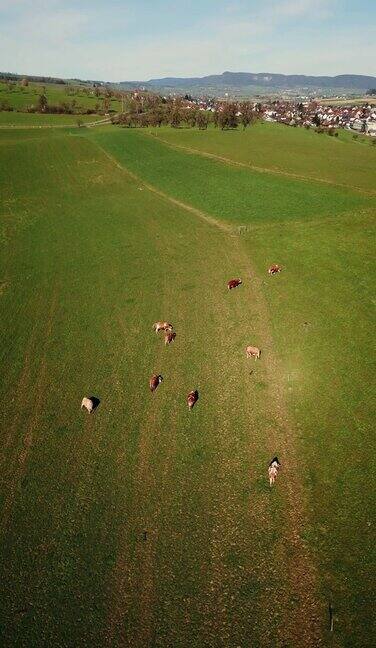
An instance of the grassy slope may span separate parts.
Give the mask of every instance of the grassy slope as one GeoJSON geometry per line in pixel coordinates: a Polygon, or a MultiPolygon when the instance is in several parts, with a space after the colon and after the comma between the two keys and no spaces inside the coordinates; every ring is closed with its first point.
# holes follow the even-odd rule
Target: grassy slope
{"type": "Polygon", "coordinates": [[[29,113],[7,112],[0,112],[0,127],[18,126],[27,127],[66,125],[76,125],[78,119],[83,122],[91,122],[97,120],[103,119],[103,117],[96,115],[62,115],[45,114],[29,113]]]}
{"type": "Polygon", "coordinates": [[[280,170],[338,183],[375,191],[374,170],[376,163],[376,147],[372,146],[369,138],[360,138],[355,142],[351,133],[340,131],[339,138],[332,138],[299,128],[294,129],[276,124],[267,124],[261,123],[244,131],[222,131],[212,128],[204,132],[193,129],[174,129],[166,127],[160,130],[151,128],[151,133],[172,143],[194,148],[201,151],[223,156],[235,161],[270,169],[280,170]]]}
{"type": "Polygon", "coordinates": [[[265,173],[252,172],[244,168],[233,168],[221,163],[178,150],[173,150],[139,131],[123,129],[119,132],[115,127],[110,130],[97,130],[90,135],[100,144],[110,147],[111,152],[123,163],[133,171],[170,194],[227,221],[237,224],[265,224],[300,219],[308,221],[318,215],[329,219],[347,210],[366,207],[372,204],[372,200],[344,189],[265,173]]]}
{"type": "MultiPolygon", "coordinates": [[[[242,240],[260,277],[265,271],[267,260],[282,263],[287,270],[272,282],[263,282],[262,287],[272,315],[274,337],[283,363],[281,379],[290,395],[289,401],[305,451],[305,458],[309,467],[304,479],[311,496],[311,519],[306,523],[305,536],[317,555],[325,595],[335,603],[338,627],[344,646],[367,645],[372,632],[372,565],[374,560],[373,529],[375,508],[371,490],[367,487],[373,472],[372,421],[374,416],[373,365],[371,356],[374,305],[372,268],[374,243],[374,209],[368,199],[362,204],[363,199],[320,186],[317,201],[313,203],[312,196],[318,186],[302,182],[299,189],[289,180],[275,190],[280,180],[274,176],[265,179],[264,190],[258,196],[254,188],[254,174],[174,151],[170,151],[170,167],[166,158],[166,149],[137,133],[115,134],[108,131],[94,134],[95,139],[123,163],[159,188],[181,200],[187,200],[211,214],[237,221],[248,222],[252,233],[244,235],[242,240]],[[274,190],[281,196],[280,211],[274,206],[274,190]],[[286,196],[290,201],[291,209],[283,212],[286,196]],[[351,208],[352,214],[342,215],[340,210],[351,208]],[[323,219],[329,210],[332,220],[323,219]],[[232,193],[231,205],[226,197],[232,193]]],[[[365,186],[371,186],[370,171],[362,178],[365,186]]]]}
{"type": "MultiPolygon", "coordinates": [[[[36,105],[40,94],[44,91],[50,104],[57,104],[62,101],[70,103],[75,99],[77,106],[84,108],[89,108],[93,109],[97,102],[101,107],[104,100],[93,95],[88,95],[81,90],[78,86],[76,87],[59,84],[44,84],[31,83],[26,88],[19,85],[12,85],[10,90],[7,83],[0,83],[0,101],[6,101],[16,110],[23,110],[29,106],[36,105]],[[68,94],[68,89],[71,93],[73,88],[75,88],[75,94],[68,94]]],[[[111,99],[111,108],[118,111],[120,107],[120,102],[115,99],[111,99]]]]}
{"type": "Polygon", "coordinates": [[[3,646],[169,646],[248,645],[270,647],[274,630],[290,647],[301,627],[293,591],[289,592],[293,548],[286,532],[285,483],[270,494],[265,478],[265,462],[274,451],[284,455],[268,393],[268,380],[263,363],[252,364],[253,375],[241,349],[250,338],[264,347],[264,323],[253,303],[252,286],[229,294],[224,287],[229,275],[247,272],[247,259],[236,240],[140,188],[85,138],[49,132],[0,133],[0,159],[3,202],[1,292],[3,317],[1,327],[1,521],[2,550],[0,588],[2,639],[3,646]],[[151,323],[162,316],[174,321],[178,335],[175,345],[167,350],[151,330],[151,323]],[[99,395],[102,404],[92,418],[78,410],[83,394],[99,395]],[[153,398],[148,391],[148,377],[154,371],[162,371],[166,379],[153,398]],[[202,395],[193,413],[187,413],[185,394],[196,386],[202,395]]]}

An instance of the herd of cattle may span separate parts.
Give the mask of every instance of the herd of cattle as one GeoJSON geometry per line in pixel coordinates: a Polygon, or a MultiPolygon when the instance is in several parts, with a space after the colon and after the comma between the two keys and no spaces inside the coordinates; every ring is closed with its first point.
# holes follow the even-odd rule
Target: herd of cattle
{"type": "MultiPolygon", "coordinates": [[[[158,321],[152,326],[157,335],[160,331],[164,331],[164,340],[166,346],[170,344],[176,339],[176,332],[173,331],[173,325],[165,321],[158,321]]],[[[270,487],[274,484],[279,469],[281,465],[277,457],[274,457],[270,463],[268,468],[268,472],[270,487]]],[[[84,408],[91,414],[99,403],[98,399],[94,397],[83,397],[80,409],[84,408]]],[[[153,394],[163,380],[163,376],[159,374],[153,374],[149,381],[149,388],[153,394]]],[[[187,399],[187,406],[191,412],[199,397],[198,389],[189,392],[187,399]]],[[[257,347],[248,345],[245,350],[247,358],[253,357],[259,359],[261,355],[261,350],[257,347]]],[[[236,288],[242,284],[242,280],[239,278],[228,281],[227,285],[228,291],[236,288]]],[[[281,272],[282,268],[278,264],[274,264],[269,267],[268,272],[271,275],[281,272]]]]}

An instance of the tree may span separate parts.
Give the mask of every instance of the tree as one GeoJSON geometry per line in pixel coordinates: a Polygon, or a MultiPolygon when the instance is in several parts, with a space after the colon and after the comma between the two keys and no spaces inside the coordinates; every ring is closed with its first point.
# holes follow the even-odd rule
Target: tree
{"type": "Polygon", "coordinates": [[[167,121],[167,118],[165,109],[161,106],[154,111],[155,113],[155,120],[157,124],[158,127],[161,127],[164,122],[167,121]]]}
{"type": "Polygon", "coordinates": [[[122,113],[118,115],[117,114],[116,123],[123,127],[128,127],[128,129],[131,125],[131,120],[129,114],[125,113],[122,113]]]}
{"type": "Polygon", "coordinates": [[[38,96],[37,108],[38,112],[45,112],[47,108],[48,102],[46,95],[44,93],[38,96]]]}
{"type": "Polygon", "coordinates": [[[190,108],[186,110],[186,120],[190,127],[192,128],[196,125],[199,112],[194,108],[190,108]]]}
{"type": "Polygon", "coordinates": [[[228,103],[225,108],[225,112],[227,119],[227,127],[230,128],[237,128],[238,124],[237,113],[237,105],[234,103],[228,103]]]}
{"type": "Polygon", "coordinates": [[[243,102],[240,106],[240,110],[241,114],[240,119],[243,126],[244,131],[248,125],[252,123],[253,123],[254,119],[255,119],[252,106],[249,102],[243,102]]]}
{"type": "Polygon", "coordinates": [[[219,127],[223,130],[227,127],[227,116],[225,111],[223,107],[217,114],[217,123],[219,127]]]}
{"type": "Polygon", "coordinates": [[[238,124],[237,115],[237,105],[234,103],[226,103],[222,105],[221,109],[218,114],[218,124],[221,128],[223,130],[227,128],[237,128],[238,124]]]}
{"type": "Polygon", "coordinates": [[[205,111],[199,110],[197,114],[197,125],[200,130],[202,130],[207,129],[209,121],[209,116],[207,112],[205,111]]]}
{"type": "Polygon", "coordinates": [[[160,126],[158,113],[157,110],[153,110],[152,108],[149,113],[149,122],[150,126],[155,127],[160,126]]]}
{"type": "Polygon", "coordinates": [[[177,128],[179,127],[182,120],[182,114],[180,110],[179,106],[175,106],[172,111],[170,119],[170,123],[172,127],[177,128]]]}

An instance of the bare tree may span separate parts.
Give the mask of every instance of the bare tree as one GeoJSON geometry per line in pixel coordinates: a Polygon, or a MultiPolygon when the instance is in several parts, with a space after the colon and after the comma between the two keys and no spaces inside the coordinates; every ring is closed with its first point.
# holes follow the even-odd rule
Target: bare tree
{"type": "Polygon", "coordinates": [[[197,116],[197,125],[200,130],[202,130],[207,129],[209,121],[209,116],[207,112],[202,110],[199,110],[197,116]]]}

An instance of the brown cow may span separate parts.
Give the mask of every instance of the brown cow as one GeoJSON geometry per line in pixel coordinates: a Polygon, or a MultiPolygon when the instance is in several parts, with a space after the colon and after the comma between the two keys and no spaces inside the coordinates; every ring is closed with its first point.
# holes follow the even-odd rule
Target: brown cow
{"type": "Polygon", "coordinates": [[[229,281],[228,280],[227,286],[229,290],[230,290],[237,287],[241,284],[242,284],[242,280],[239,278],[235,279],[233,279],[229,281]]]}
{"type": "Polygon", "coordinates": [[[171,344],[175,339],[176,337],[176,332],[166,332],[165,335],[165,345],[171,344]]]}
{"type": "Polygon", "coordinates": [[[269,267],[268,272],[271,275],[273,275],[282,271],[282,267],[277,264],[273,264],[269,267]]]}
{"type": "Polygon", "coordinates": [[[160,383],[162,382],[163,378],[161,375],[154,375],[156,374],[152,375],[149,381],[149,386],[152,393],[156,390],[160,383]]]}
{"type": "Polygon", "coordinates": [[[274,457],[270,463],[268,468],[268,472],[270,487],[275,483],[275,480],[278,474],[278,471],[281,465],[277,457],[274,457]]]}
{"type": "Polygon", "coordinates": [[[170,323],[161,321],[157,321],[153,326],[153,328],[157,334],[160,330],[167,331],[172,331],[173,329],[173,325],[170,323]]]}
{"type": "Polygon", "coordinates": [[[199,397],[198,392],[197,390],[193,390],[188,394],[187,401],[187,402],[189,410],[192,410],[199,397]]]}
{"type": "Polygon", "coordinates": [[[245,348],[247,358],[255,357],[253,358],[258,359],[259,359],[261,354],[261,350],[257,347],[251,346],[247,346],[246,349],[245,348]]]}

